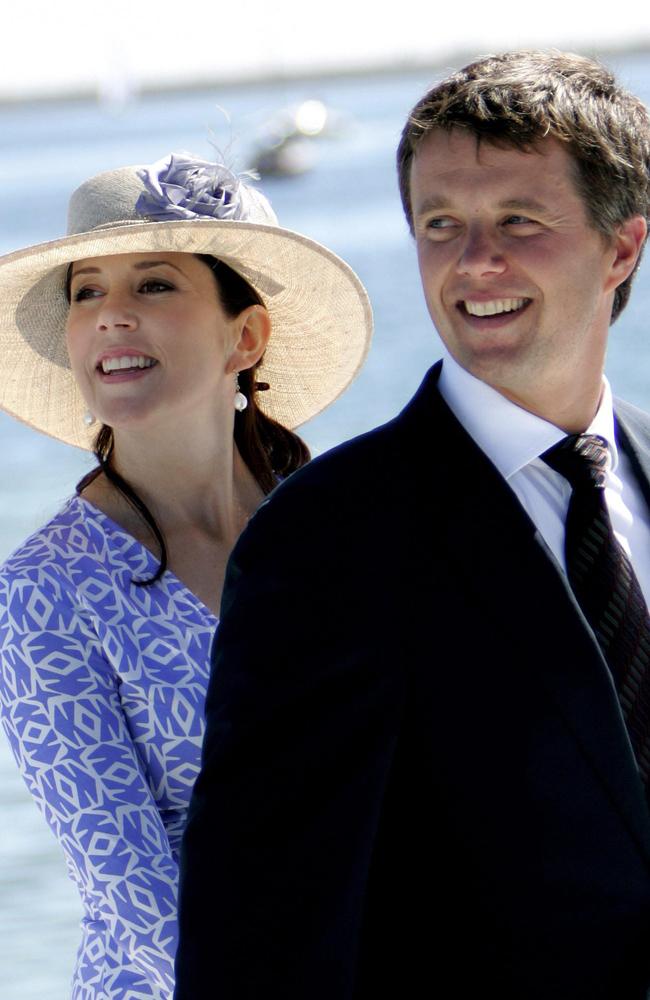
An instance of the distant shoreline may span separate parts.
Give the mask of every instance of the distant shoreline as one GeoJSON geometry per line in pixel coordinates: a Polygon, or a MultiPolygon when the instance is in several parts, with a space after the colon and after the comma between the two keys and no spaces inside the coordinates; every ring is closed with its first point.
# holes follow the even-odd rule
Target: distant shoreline
{"type": "MultiPolygon", "coordinates": [[[[294,70],[280,70],[258,74],[253,72],[235,76],[206,75],[188,80],[144,82],[133,87],[132,94],[133,99],[170,94],[185,94],[220,88],[241,89],[263,85],[274,87],[292,83],[314,84],[334,79],[356,79],[363,76],[385,76],[428,72],[433,76],[452,67],[458,67],[481,54],[475,49],[470,51],[457,49],[444,55],[440,54],[432,58],[419,57],[335,67],[324,66],[308,72],[298,68],[294,70]]],[[[111,103],[110,92],[103,93],[100,80],[97,85],[30,94],[0,94],[0,109],[16,107],[39,106],[57,103],[79,103],[84,102],[111,103]]],[[[650,54],[650,35],[647,40],[623,43],[606,47],[596,46],[577,46],[572,50],[605,61],[613,57],[650,54]]],[[[539,45],[543,50],[552,46],[539,45]]]]}

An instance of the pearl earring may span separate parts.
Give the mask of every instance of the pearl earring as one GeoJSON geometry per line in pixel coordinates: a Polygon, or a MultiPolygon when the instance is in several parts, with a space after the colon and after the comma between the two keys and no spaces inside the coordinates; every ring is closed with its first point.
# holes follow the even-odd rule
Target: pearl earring
{"type": "Polygon", "coordinates": [[[245,394],[241,392],[239,384],[238,373],[235,373],[235,386],[234,407],[236,411],[241,412],[248,406],[248,400],[245,394]]]}
{"type": "Polygon", "coordinates": [[[89,428],[97,421],[94,415],[90,410],[86,410],[83,415],[82,420],[84,425],[89,428]]]}

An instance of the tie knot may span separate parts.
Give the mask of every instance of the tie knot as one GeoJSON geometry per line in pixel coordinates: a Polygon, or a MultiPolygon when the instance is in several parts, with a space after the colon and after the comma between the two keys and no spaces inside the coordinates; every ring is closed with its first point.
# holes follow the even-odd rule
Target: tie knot
{"type": "Polygon", "coordinates": [[[541,459],[567,479],[574,488],[579,484],[587,484],[603,489],[606,481],[606,470],[608,455],[608,446],[606,440],[597,435],[582,435],[572,435],[565,438],[542,455],[541,459]]]}

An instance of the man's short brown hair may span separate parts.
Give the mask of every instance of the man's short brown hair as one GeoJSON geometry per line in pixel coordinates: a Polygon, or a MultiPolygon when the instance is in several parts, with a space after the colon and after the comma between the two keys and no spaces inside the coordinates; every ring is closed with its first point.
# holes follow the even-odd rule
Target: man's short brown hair
{"type": "MultiPolygon", "coordinates": [[[[650,221],[650,116],[642,101],[618,86],[611,71],[592,59],[567,52],[522,51],[487,57],[467,66],[435,86],[415,105],[402,132],[397,157],[400,192],[409,227],[413,228],[410,195],[411,163],[421,141],[434,130],[468,129],[480,140],[530,151],[543,139],[551,136],[565,143],[576,165],[576,187],[585,204],[592,225],[609,240],[621,223],[638,214],[650,221]]],[[[612,313],[612,322],[628,302],[633,273],[616,290],[612,313]]]]}

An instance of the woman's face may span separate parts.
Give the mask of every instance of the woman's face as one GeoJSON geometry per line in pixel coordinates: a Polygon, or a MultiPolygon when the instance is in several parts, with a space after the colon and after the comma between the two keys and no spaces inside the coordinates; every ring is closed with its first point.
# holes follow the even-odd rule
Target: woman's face
{"type": "Polygon", "coordinates": [[[220,414],[232,416],[234,385],[233,371],[239,367],[232,355],[241,323],[226,315],[220,302],[214,276],[205,264],[189,253],[149,253],[117,255],[86,259],[74,263],[71,270],[70,307],[66,328],[67,346],[74,375],[91,412],[101,421],[116,429],[146,420],[172,418],[176,421],[187,413],[194,422],[218,419],[220,414]]]}

